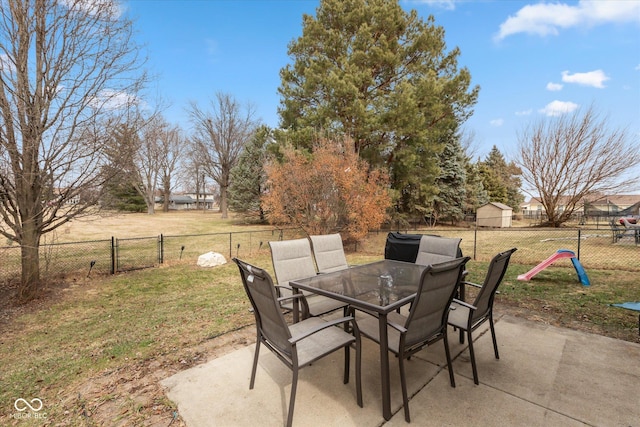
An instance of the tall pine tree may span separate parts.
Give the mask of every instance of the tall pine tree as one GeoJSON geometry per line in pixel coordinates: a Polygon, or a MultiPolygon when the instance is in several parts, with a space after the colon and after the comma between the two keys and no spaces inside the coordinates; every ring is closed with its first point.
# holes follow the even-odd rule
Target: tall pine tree
{"type": "Polygon", "coordinates": [[[263,221],[265,220],[264,213],[261,207],[260,199],[265,186],[266,176],[264,165],[266,158],[266,146],[271,140],[271,130],[265,126],[261,126],[257,130],[252,139],[245,145],[236,165],[231,169],[231,183],[228,191],[229,201],[229,206],[234,212],[242,214],[247,217],[256,217],[263,221]]]}
{"type": "Polygon", "coordinates": [[[436,180],[438,188],[438,194],[434,197],[433,206],[433,215],[436,221],[449,221],[454,224],[460,221],[464,218],[464,205],[466,198],[466,171],[464,166],[465,156],[462,148],[457,137],[453,137],[451,141],[446,145],[443,151],[438,157],[440,169],[440,174],[436,180]]]}
{"type": "Polygon", "coordinates": [[[290,43],[288,52],[294,62],[281,70],[280,106],[281,126],[296,145],[311,149],[314,135],[318,131],[332,139],[333,134],[349,136],[353,142],[353,150],[375,167],[384,167],[388,170],[398,207],[401,213],[414,214],[430,210],[433,197],[437,192],[435,181],[438,175],[437,156],[444,148],[443,142],[471,115],[480,88],[471,86],[471,76],[467,68],[458,68],[459,48],[447,51],[444,28],[436,25],[433,16],[423,21],[415,11],[405,12],[397,0],[321,0],[315,16],[304,15],[302,36],[290,43]]]}

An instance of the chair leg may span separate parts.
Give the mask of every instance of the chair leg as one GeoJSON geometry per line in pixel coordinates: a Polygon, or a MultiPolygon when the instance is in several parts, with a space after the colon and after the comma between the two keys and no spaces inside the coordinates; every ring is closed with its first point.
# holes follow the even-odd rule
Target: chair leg
{"type": "Polygon", "coordinates": [[[294,411],[296,392],[297,388],[298,374],[298,367],[294,365],[293,370],[293,374],[291,392],[288,414],[287,422],[286,427],[292,427],[292,420],[294,411]]]}
{"type": "Polygon", "coordinates": [[[404,359],[403,355],[399,355],[398,359],[399,359],[400,376],[401,382],[401,387],[402,391],[405,420],[408,424],[410,421],[409,406],[407,388],[405,372],[404,363],[404,359]]]}
{"type": "Polygon", "coordinates": [[[448,366],[451,387],[455,387],[455,380],[453,372],[451,356],[449,347],[448,343],[448,339],[446,331],[446,327],[445,330],[442,340],[444,344],[447,363],[447,368],[448,366]]]}
{"type": "Polygon", "coordinates": [[[477,370],[473,345],[473,342],[471,333],[471,329],[469,329],[468,332],[468,345],[470,356],[472,367],[474,382],[477,386],[479,384],[477,370]]]}
{"type": "Polygon", "coordinates": [[[495,357],[497,359],[499,359],[499,355],[494,325],[493,319],[491,314],[489,318],[490,326],[492,337],[493,344],[495,357]]]}
{"type": "Polygon", "coordinates": [[[361,381],[361,362],[362,356],[361,358],[362,353],[361,348],[361,341],[357,340],[355,345],[356,349],[356,386],[357,402],[359,407],[363,408],[362,388],[361,381]]]}
{"type": "Polygon", "coordinates": [[[260,347],[261,342],[261,338],[259,334],[256,340],[256,346],[254,354],[254,358],[253,363],[251,376],[250,383],[250,389],[253,389],[254,387],[256,373],[260,347]]]}
{"type": "Polygon", "coordinates": [[[344,349],[345,354],[344,357],[344,375],[343,382],[344,384],[348,384],[349,380],[350,362],[350,346],[346,345],[344,349]]]}

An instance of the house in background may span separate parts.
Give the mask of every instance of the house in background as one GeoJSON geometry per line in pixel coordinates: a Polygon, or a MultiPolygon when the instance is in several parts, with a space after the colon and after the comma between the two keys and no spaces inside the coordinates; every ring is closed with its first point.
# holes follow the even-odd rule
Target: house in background
{"type": "MultiPolygon", "coordinates": [[[[213,197],[213,195],[204,195],[200,194],[198,200],[198,195],[192,194],[171,194],[169,201],[169,210],[209,210],[213,209],[217,206],[213,197]]],[[[157,196],[155,199],[155,207],[157,210],[162,209],[164,201],[164,196],[157,196]]]]}
{"type": "Polygon", "coordinates": [[[512,219],[513,211],[511,207],[497,202],[490,202],[478,208],[476,215],[476,221],[478,226],[493,227],[498,227],[503,228],[512,226],[512,219]]]}
{"type": "MultiPolygon", "coordinates": [[[[620,215],[637,215],[638,209],[640,205],[640,195],[610,195],[594,194],[582,200],[576,207],[575,213],[593,217],[598,216],[606,217],[620,215]]],[[[524,217],[529,218],[539,218],[546,213],[542,204],[539,198],[532,197],[528,201],[521,204],[520,207],[524,217]]],[[[558,206],[558,210],[563,211],[568,200],[568,197],[561,197],[558,206]]]]}

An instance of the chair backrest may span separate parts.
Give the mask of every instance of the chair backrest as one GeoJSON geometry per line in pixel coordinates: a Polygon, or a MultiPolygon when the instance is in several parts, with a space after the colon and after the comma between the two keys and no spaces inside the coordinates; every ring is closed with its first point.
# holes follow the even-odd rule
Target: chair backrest
{"type": "Polygon", "coordinates": [[[460,238],[449,238],[438,236],[428,235],[424,235],[421,237],[415,264],[426,265],[439,263],[457,258],[460,254],[459,252],[460,238]]]}
{"type": "Polygon", "coordinates": [[[310,243],[308,239],[304,238],[300,239],[276,241],[269,242],[271,250],[273,266],[277,282],[280,285],[286,286],[292,280],[300,279],[315,276],[316,274],[315,264],[312,256],[310,243]]]}
{"type": "Polygon", "coordinates": [[[473,314],[472,320],[484,317],[491,310],[497,289],[502,281],[508,267],[511,255],[518,249],[516,247],[511,249],[497,254],[491,261],[483,284],[477,295],[473,305],[477,307],[473,314]]]}
{"type": "Polygon", "coordinates": [[[345,255],[341,235],[336,233],[337,234],[321,235],[313,235],[309,236],[311,241],[313,253],[319,273],[327,273],[342,270],[348,268],[348,264],[345,255]]]}
{"type": "Polygon", "coordinates": [[[244,288],[251,303],[256,321],[256,325],[263,337],[267,339],[270,344],[280,352],[289,357],[292,355],[292,347],[288,340],[291,338],[291,335],[277,300],[276,290],[269,274],[264,270],[254,266],[236,258],[232,260],[238,265],[240,272],[244,288]]]}
{"type": "Polygon", "coordinates": [[[465,256],[441,263],[428,265],[422,273],[418,290],[405,324],[407,331],[405,339],[405,346],[411,346],[425,341],[443,331],[447,324],[449,307],[454,297],[455,292],[460,282],[465,265],[470,258],[465,256]]]}

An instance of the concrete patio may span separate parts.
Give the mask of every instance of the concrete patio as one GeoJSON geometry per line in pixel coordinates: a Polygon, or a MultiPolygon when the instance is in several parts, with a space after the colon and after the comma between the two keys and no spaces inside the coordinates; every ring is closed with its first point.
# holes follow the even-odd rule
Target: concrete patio
{"type": "MultiPolygon", "coordinates": [[[[640,426],[640,344],[550,326],[505,315],[496,320],[496,330],[501,360],[494,359],[489,329],[477,330],[474,337],[480,384],[474,386],[467,346],[458,343],[457,333],[449,334],[457,388],[450,387],[442,342],[424,350],[406,362],[412,426],[640,426]]],[[[279,426],[285,423],[291,383],[291,372],[265,348],[261,350],[255,388],[249,391],[249,381],[255,343],[246,347],[177,374],[162,381],[169,399],[176,403],[181,417],[189,427],[232,426],[279,426]]],[[[354,366],[349,384],[342,384],[342,352],[335,353],[300,371],[293,424],[299,426],[405,426],[397,359],[391,358],[391,388],[393,417],[388,422],[381,416],[379,352],[374,342],[364,339],[362,364],[364,408],[356,406],[354,366]]]]}

